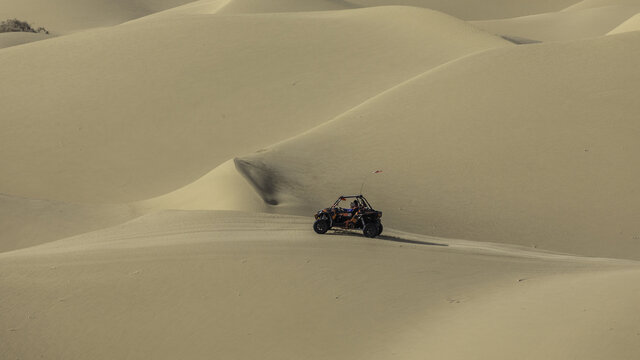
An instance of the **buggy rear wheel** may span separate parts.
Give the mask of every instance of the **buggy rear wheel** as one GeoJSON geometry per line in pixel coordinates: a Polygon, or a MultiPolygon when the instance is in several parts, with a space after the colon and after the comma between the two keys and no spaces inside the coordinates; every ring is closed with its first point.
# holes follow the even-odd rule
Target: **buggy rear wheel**
{"type": "Polygon", "coordinates": [[[325,219],[319,219],[314,222],[313,227],[314,231],[319,234],[325,234],[330,228],[331,227],[329,221],[325,219]]]}
{"type": "Polygon", "coordinates": [[[365,237],[373,238],[377,236],[379,233],[379,228],[377,223],[369,223],[365,224],[363,229],[363,233],[365,237]]]}

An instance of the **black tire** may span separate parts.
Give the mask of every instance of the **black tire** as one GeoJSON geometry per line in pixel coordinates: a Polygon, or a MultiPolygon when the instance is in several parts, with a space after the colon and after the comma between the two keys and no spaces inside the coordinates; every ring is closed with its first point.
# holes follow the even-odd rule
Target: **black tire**
{"type": "Polygon", "coordinates": [[[325,219],[319,219],[314,222],[313,227],[314,231],[319,234],[325,234],[330,228],[331,227],[329,221],[325,219]]]}
{"type": "Polygon", "coordinates": [[[377,225],[378,225],[378,231],[377,236],[381,235],[382,231],[383,231],[383,227],[382,223],[379,222],[377,225]]]}
{"type": "Polygon", "coordinates": [[[368,223],[364,225],[363,229],[363,233],[365,237],[371,238],[375,238],[379,233],[379,228],[377,223],[368,223]]]}

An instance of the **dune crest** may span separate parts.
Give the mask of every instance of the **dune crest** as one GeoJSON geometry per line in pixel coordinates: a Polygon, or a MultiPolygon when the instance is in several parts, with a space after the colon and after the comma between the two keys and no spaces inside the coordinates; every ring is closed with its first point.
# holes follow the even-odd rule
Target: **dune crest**
{"type": "Polygon", "coordinates": [[[566,41],[603,36],[635,14],[640,12],[640,2],[632,5],[621,5],[601,7],[589,7],[569,9],[563,11],[515,18],[470,22],[474,25],[491,33],[509,36],[515,36],[544,41],[566,41]]]}
{"type": "Polygon", "coordinates": [[[198,1],[189,2],[183,5],[170,8],[166,10],[155,12],[146,16],[134,19],[126,23],[133,23],[151,21],[151,20],[156,21],[163,19],[169,19],[182,16],[199,15],[209,15],[214,14],[234,0],[196,0],[198,1]]]}
{"type": "Polygon", "coordinates": [[[540,0],[536,1],[526,0],[508,0],[510,1],[498,0],[472,1],[466,0],[348,0],[348,2],[360,6],[371,6],[400,5],[422,7],[437,10],[465,20],[485,20],[492,19],[507,18],[558,11],[578,2],[580,0],[540,0]]]}
{"type": "Polygon", "coordinates": [[[352,4],[345,0],[273,0],[269,1],[255,0],[232,0],[216,13],[223,14],[252,13],[266,13],[289,12],[322,11],[337,10],[341,10],[357,8],[358,6],[352,4]]]}
{"type": "Polygon", "coordinates": [[[261,212],[267,211],[267,207],[264,202],[237,170],[233,160],[229,160],[197,180],[184,187],[164,195],[154,198],[134,203],[137,208],[145,212],[165,209],[196,210],[239,210],[261,212]]]}
{"type": "Polygon", "coordinates": [[[637,31],[640,30],[640,14],[637,14],[632,17],[614,29],[609,32],[608,35],[612,35],[627,32],[637,31]]]}
{"type": "Polygon", "coordinates": [[[601,8],[613,6],[638,6],[638,0],[583,0],[564,9],[564,11],[570,11],[587,9],[594,8],[601,8]]]}

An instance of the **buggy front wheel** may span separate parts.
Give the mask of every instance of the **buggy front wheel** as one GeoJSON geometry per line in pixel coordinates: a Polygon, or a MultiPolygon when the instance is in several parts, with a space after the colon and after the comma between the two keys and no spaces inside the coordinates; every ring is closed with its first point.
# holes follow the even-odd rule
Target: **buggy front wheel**
{"type": "Polygon", "coordinates": [[[329,221],[325,219],[319,219],[314,222],[313,227],[314,231],[319,234],[325,234],[330,228],[331,227],[329,221]]]}
{"type": "Polygon", "coordinates": [[[363,233],[365,237],[373,238],[377,236],[379,233],[379,228],[377,223],[369,223],[365,224],[363,229],[363,233]]]}

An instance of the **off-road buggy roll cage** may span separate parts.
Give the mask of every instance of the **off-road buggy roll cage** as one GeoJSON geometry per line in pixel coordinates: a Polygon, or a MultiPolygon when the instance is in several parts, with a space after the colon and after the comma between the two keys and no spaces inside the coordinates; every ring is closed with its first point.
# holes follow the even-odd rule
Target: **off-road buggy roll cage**
{"type": "Polygon", "coordinates": [[[335,201],[331,207],[318,211],[315,216],[314,230],[319,234],[324,234],[330,229],[334,227],[345,229],[362,229],[365,236],[370,237],[378,236],[382,232],[383,228],[381,221],[382,212],[374,209],[366,198],[362,195],[352,195],[346,196],[342,195],[335,201]],[[341,201],[345,201],[348,199],[354,199],[351,208],[343,208],[339,206],[341,201]]]}
{"type": "Polygon", "coordinates": [[[341,196],[336,200],[332,206],[332,208],[336,208],[341,201],[345,201],[348,199],[354,198],[361,201],[360,202],[366,207],[364,208],[373,209],[373,208],[363,195],[351,195],[349,196],[341,196]]]}

